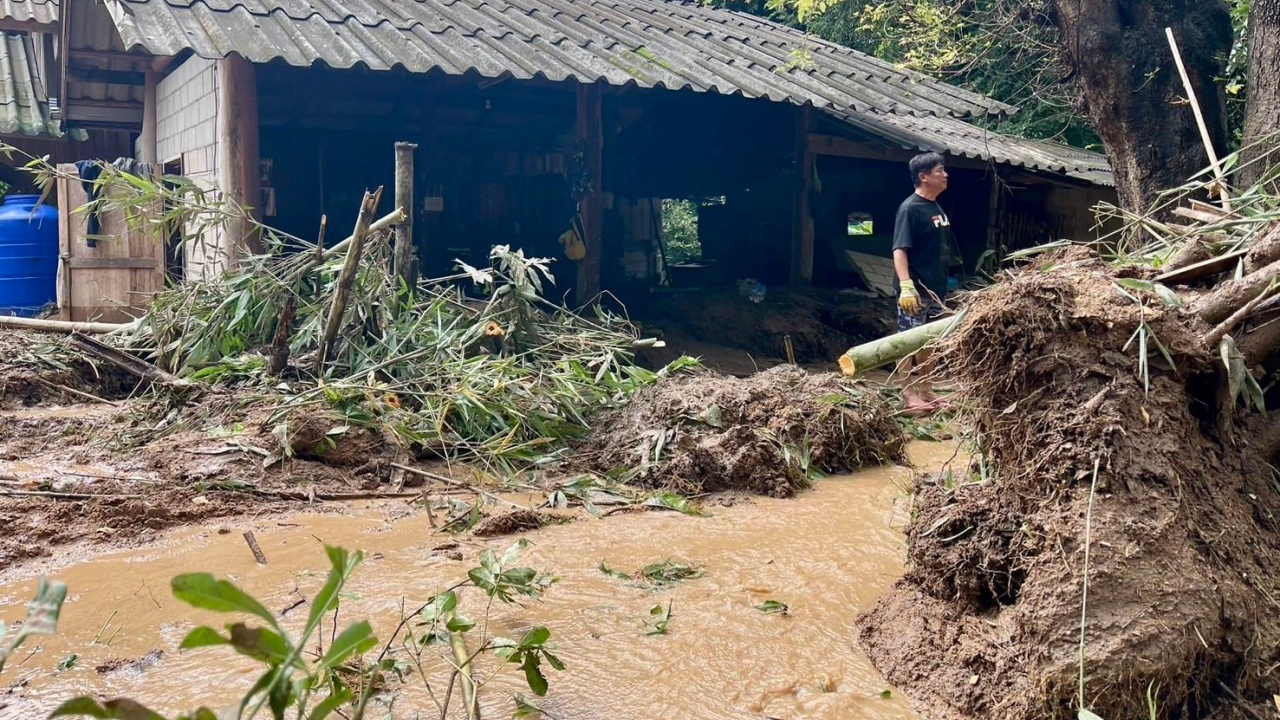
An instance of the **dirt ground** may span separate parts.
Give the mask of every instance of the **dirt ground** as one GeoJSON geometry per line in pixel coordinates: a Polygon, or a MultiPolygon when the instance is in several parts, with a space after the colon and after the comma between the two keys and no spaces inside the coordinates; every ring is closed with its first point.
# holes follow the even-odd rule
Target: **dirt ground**
{"type": "Polygon", "coordinates": [[[1079,707],[1082,610],[1084,614],[1085,705],[1103,718],[1149,718],[1148,691],[1158,718],[1240,718],[1273,716],[1272,695],[1280,691],[1280,489],[1270,468],[1253,454],[1236,410],[1218,406],[1218,385],[1200,321],[1149,296],[1141,305],[1117,291],[1111,270],[1082,249],[1039,263],[973,299],[966,321],[943,349],[944,375],[957,386],[957,400],[974,418],[983,464],[918,479],[908,537],[909,572],[860,620],[859,641],[889,682],[902,689],[929,718],[1074,718],[1079,707]],[[1149,390],[1140,376],[1135,331],[1147,333],[1149,390]],[[1167,349],[1174,367],[1160,356],[1154,339],[1167,349]]]}
{"type": "MultiPolygon", "coordinates": [[[[353,428],[335,435],[343,422],[335,413],[316,406],[275,418],[269,396],[250,406],[233,390],[207,390],[192,399],[138,387],[130,377],[93,367],[56,337],[0,330],[0,525],[0,565],[46,555],[65,543],[88,540],[124,544],[146,541],[161,529],[227,516],[289,510],[302,504],[372,497],[427,497],[448,516],[457,509],[446,497],[485,481],[464,467],[418,458],[370,430],[353,428]]],[[[845,383],[836,375],[783,366],[744,380],[705,369],[649,388],[627,410],[600,416],[590,439],[567,462],[541,475],[548,487],[579,474],[585,466],[600,473],[644,464],[645,470],[633,479],[637,496],[647,487],[696,495],[721,491],[792,495],[817,474],[902,460],[905,437],[884,400],[861,385],[845,383]],[[656,464],[636,455],[636,441],[668,438],[656,464]]],[[[566,518],[543,511],[511,514],[487,500],[475,533],[502,534],[566,518]]]]}

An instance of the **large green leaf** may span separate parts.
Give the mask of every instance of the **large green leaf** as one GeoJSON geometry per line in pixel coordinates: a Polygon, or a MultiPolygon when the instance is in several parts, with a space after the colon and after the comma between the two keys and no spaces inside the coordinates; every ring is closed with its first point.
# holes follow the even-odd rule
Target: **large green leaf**
{"type": "Polygon", "coordinates": [[[170,583],[175,597],[194,607],[223,613],[243,612],[258,616],[274,628],[280,629],[271,612],[250,596],[228,581],[216,579],[211,573],[189,573],[175,576],[170,583]]]}
{"type": "Polygon", "coordinates": [[[321,668],[326,669],[332,669],[340,665],[350,657],[357,656],[366,652],[377,644],[377,638],[373,636],[372,629],[368,621],[360,621],[348,627],[336,637],[321,662],[321,668]]]}
{"type": "MultiPolygon", "coordinates": [[[[230,643],[240,654],[273,665],[283,664],[290,658],[294,650],[282,635],[267,629],[249,627],[242,623],[238,623],[229,627],[230,633],[230,643]]],[[[295,660],[295,664],[301,667],[305,667],[299,660],[295,660]]]]}
{"type": "Polygon", "coordinates": [[[352,692],[348,689],[344,687],[331,694],[327,697],[314,708],[308,719],[309,720],[323,720],[342,706],[350,702],[354,697],[352,692]]]}
{"type": "Polygon", "coordinates": [[[358,551],[354,555],[345,549],[326,545],[325,550],[331,564],[331,569],[325,584],[313,600],[308,619],[304,637],[309,637],[318,625],[322,617],[333,609],[338,600],[338,593],[356,567],[363,560],[363,553],[358,551]]]}
{"type": "Polygon", "coordinates": [[[229,644],[229,640],[212,628],[205,626],[200,626],[191,631],[181,642],[179,648],[181,650],[186,650],[204,647],[216,646],[229,644]]]}

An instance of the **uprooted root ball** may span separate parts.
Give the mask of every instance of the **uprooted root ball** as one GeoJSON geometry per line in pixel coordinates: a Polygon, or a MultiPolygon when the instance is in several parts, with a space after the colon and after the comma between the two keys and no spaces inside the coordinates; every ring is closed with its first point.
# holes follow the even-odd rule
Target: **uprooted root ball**
{"type": "Polygon", "coordinates": [[[815,474],[845,471],[904,459],[905,437],[886,403],[875,393],[834,374],[812,374],[793,366],[780,366],[744,379],[703,371],[674,377],[639,392],[626,407],[597,418],[582,451],[597,471],[639,467],[636,483],[687,493],[744,490],[780,497],[790,496],[807,486],[815,474]]]}
{"type": "Polygon", "coordinates": [[[944,375],[959,388],[959,402],[972,410],[987,474],[960,470],[919,480],[908,535],[909,572],[860,621],[860,641],[877,667],[931,718],[1075,718],[1077,708],[1086,524],[1090,534],[1085,643],[1086,705],[1103,718],[1147,717],[1150,689],[1160,718],[1204,718],[1221,705],[1225,685],[1254,700],[1280,690],[1280,609],[1276,567],[1280,567],[1280,499],[1265,465],[1254,458],[1221,400],[1201,321],[1137,289],[1122,293],[1108,267],[1079,249],[1039,264],[973,298],[967,318],[942,348],[944,375]],[[1148,352],[1147,391],[1138,360],[1143,344],[1148,352]]]}

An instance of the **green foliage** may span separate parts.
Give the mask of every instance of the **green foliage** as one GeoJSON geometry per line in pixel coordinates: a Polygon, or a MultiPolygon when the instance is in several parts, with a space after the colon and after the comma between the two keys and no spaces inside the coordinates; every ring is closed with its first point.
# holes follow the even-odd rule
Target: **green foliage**
{"type": "Polygon", "coordinates": [[[3,671],[6,659],[31,636],[51,635],[55,633],[61,609],[67,595],[67,586],[60,581],[49,582],[43,576],[39,579],[35,598],[27,604],[27,616],[14,633],[4,622],[0,622],[0,671],[3,671]]]}
{"type": "Polygon", "coordinates": [[[665,248],[667,263],[677,264],[701,259],[702,251],[698,233],[697,204],[688,200],[669,200],[662,200],[661,221],[661,236],[665,248]]]}
{"type": "Polygon", "coordinates": [[[713,4],[764,16],[802,28],[827,41],[850,47],[894,64],[922,72],[1018,107],[1019,112],[1008,118],[975,118],[975,123],[1000,133],[1036,139],[1050,139],[1082,147],[1096,146],[1100,143],[1080,109],[1075,85],[1062,79],[1071,76],[1061,64],[1054,28],[1038,6],[1015,0],[979,0],[963,3],[935,0],[713,0],[713,4]]]}

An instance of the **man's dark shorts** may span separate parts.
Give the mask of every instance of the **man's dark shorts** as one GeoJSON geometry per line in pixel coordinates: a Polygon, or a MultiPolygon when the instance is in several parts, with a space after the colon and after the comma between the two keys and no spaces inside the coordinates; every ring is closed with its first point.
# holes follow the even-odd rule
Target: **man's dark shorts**
{"type": "Polygon", "coordinates": [[[907,314],[900,306],[896,306],[898,331],[903,332],[925,324],[941,317],[943,311],[940,305],[927,295],[920,298],[920,312],[916,315],[907,314]]]}

